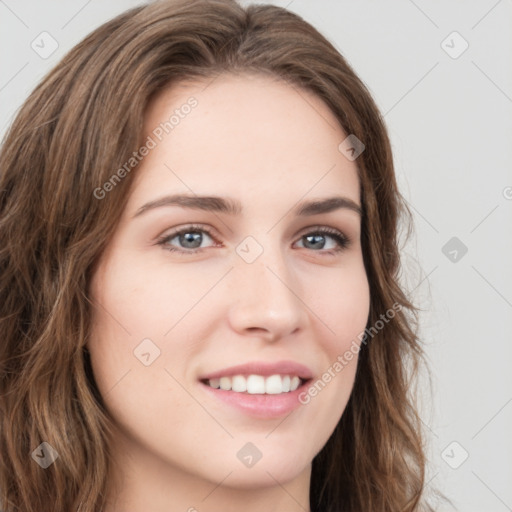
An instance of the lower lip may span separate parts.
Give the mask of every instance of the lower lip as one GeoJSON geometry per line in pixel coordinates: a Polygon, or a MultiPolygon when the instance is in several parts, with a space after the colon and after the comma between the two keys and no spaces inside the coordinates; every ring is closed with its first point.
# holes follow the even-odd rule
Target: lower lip
{"type": "Polygon", "coordinates": [[[229,391],[213,388],[208,385],[201,382],[200,385],[213,397],[251,416],[264,419],[277,418],[289,414],[300,406],[299,395],[307,389],[308,380],[295,390],[289,392],[278,394],[253,394],[229,391]]]}

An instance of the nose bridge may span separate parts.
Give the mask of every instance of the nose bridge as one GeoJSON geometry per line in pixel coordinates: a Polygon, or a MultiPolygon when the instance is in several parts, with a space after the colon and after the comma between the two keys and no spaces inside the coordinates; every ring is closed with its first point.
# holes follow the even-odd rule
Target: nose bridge
{"type": "Polygon", "coordinates": [[[295,277],[284,250],[276,240],[271,241],[273,237],[267,236],[262,244],[251,237],[247,237],[237,248],[236,252],[233,291],[234,295],[230,318],[233,328],[239,331],[256,331],[268,338],[276,338],[283,337],[293,332],[302,325],[305,317],[304,307],[300,299],[300,284],[295,277]]]}

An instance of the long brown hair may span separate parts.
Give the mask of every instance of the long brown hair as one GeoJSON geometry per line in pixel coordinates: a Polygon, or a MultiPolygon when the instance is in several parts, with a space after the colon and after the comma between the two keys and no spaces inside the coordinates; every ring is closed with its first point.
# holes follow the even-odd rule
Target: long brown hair
{"type": "Polygon", "coordinates": [[[361,348],[353,394],[331,438],[313,461],[310,497],[311,512],[388,512],[421,510],[425,463],[419,418],[408,389],[422,356],[416,328],[417,312],[397,282],[400,268],[398,230],[401,217],[408,212],[396,185],[391,149],[383,120],[366,87],[339,53],[320,33],[298,16],[274,5],[241,6],[233,0],[169,0],[135,8],[102,25],[71,50],[30,95],[15,119],[2,145],[0,165],[0,504],[5,512],[75,511],[96,512],[104,507],[111,458],[108,443],[114,429],[95,384],[84,345],[89,334],[91,305],[87,289],[95,265],[116,228],[136,169],[126,175],[103,200],[93,194],[140,147],[143,117],[150,98],[168,85],[187,79],[212,78],[223,72],[258,72],[280,77],[297,89],[312,91],[329,106],[346,134],[354,134],[366,147],[357,160],[363,212],[361,241],[371,296],[368,328],[375,325],[384,313],[399,303],[402,307],[378,334],[366,337],[361,348]],[[57,452],[59,458],[44,471],[30,456],[45,441],[57,452]]]}

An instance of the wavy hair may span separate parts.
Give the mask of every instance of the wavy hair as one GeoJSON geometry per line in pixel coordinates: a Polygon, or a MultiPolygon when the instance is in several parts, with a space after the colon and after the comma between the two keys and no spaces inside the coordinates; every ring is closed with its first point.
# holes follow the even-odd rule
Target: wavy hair
{"type": "Polygon", "coordinates": [[[100,26],[73,48],[33,91],[20,110],[1,145],[0,163],[0,499],[4,512],[72,511],[93,512],[103,509],[112,457],[109,447],[113,426],[94,381],[89,358],[84,346],[89,334],[92,304],[87,289],[97,261],[112,236],[125,205],[136,168],[101,201],[92,192],[140,147],[144,114],[151,97],[180,80],[214,78],[222,73],[262,73],[283,79],[295,89],[311,91],[328,105],[346,134],[353,134],[365,144],[365,150],[357,159],[363,213],[361,239],[364,262],[370,286],[369,328],[397,303],[403,307],[385,327],[362,344],[353,391],[347,407],[326,445],[313,460],[310,494],[311,512],[388,512],[425,510],[423,502],[425,459],[420,420],[409,389],[423,356],[417,333],[418,311],[400,286],[399,228],[402,219],[411,215],[397,187],[390,144],[383,119],[364,84],[332,44],[302,18],[280,7],[268,5],[241,6],[233,0],[166,0],[134,8],[100,26]],[[45,440],[60,456],[44,471],[30,455],[45,440]]]}

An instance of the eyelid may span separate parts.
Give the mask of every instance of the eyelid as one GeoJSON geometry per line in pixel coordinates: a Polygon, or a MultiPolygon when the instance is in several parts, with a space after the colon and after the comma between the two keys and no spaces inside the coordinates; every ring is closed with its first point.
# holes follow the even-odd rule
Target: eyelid
{"type": "MultiPolygon", "coordinates": [[[[157,238],[156,245],[161,245],[165,250],[182,255],[192,255],[197,254],[212,247],[189,249],[171,248],[165,246],[166,242],[184,233],[191,232],[205,232],[218,246],[219,242],[213,233],[214,229],[209,226],[201,224],[190,224],[175,229],[169,233],[157,238]]],[[[305,236],[311,234],[323,234],[332,238],[336,241],[337,247],[334,249],[322,249],[317,251],[311,250],[320,254],[333,254],[338,253],[348,248],[352,242],[352,238],[348,236],[341,230],[329,226],[316,224],[317,225],[308,226],[303,228],[294,244],[301,240],[305,236]]]]}
{"type": "Polygon", "coordinates": [[[345,232],[337,228],[324,225],[317,225],[309,226],[304,229],[299,236],[299,240],[303,237],[309,234],[320,234],[329,236],[335,239],[337,243],[337,247],[336,249],[313,251],[322,254],[334,254],[344,250],[350,247],[352,243],[352,237],[345,234],[345,232]]]}
{"type": "Polygon", "coordinates": [[[218,244],[219,242],[213,232],[212,228],[206,225],[198,224],[189,224],[182,227],[176,228],[169,233],[159,236],[156,241],[156,245],[162,245],[166,249],[175,252],[173,251],[189,254],[194,254],[207,248],[201,248],[188,250],[182,249],[170,249],[164,246],[165,242],[170,240],[181,234],[189,232],[204,232],[218,244]]]}

